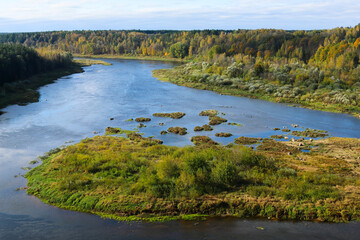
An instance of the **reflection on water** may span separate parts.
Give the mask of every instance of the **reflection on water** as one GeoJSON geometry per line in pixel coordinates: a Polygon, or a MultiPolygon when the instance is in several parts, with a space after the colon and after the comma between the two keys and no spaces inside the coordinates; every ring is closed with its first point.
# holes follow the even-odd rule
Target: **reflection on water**
{"type": "Polygon", "coordinates": [[[72,75],[40,89],[41,97],[39,102],[23,106],[11,106],[4,110],[8,113],[0,115],[0,239],[160,239],[228,239],[236,237],[247,239],[265,239],[269,238],[284,239],[355,239],[360,232],[360,225],[356,223],[344,224],[331,224],[280,222],[254,220],[224,219],[215,218],[205,222],[176,222],[152,224],[146,223],[120,223],[110,220],[104,220],[96,216],[63,210],[44,204],[34,197],[29,196],[23,191],[15,191],[16,188],[26,186],[26,179],[14,176],[26,173],[20,167],[29,166],[29,162],[50,149],[72,141],[76,142],[86,137],[92,137],[94,131],[103,133],[107,126],[120,127],[128,129],[134,129],[138,124],[134,122],[125,122],[128,118],[149,117],[155,112],[169,112],[178,111],[185,112],[186,116],[178,120],[158,118],[152,117],[152,122],[146,123],[147,127],[140,130],[147,136],[154,136],[163,140],[165,144],[181,146],[191,144],[190,139],[192,135],[207,135],[216,141],[226,144],[239,136],[267,137],[274,134],[273,127],[286,127],[292,129],[291,124],[298,124],[302,127],[326,130],[332,135],[346,137],[360,137],[360,120],[347,115],[319,112],[251,99],[219,95],[211,92],[181,87],[168,83],[162,83],[151,77],[151,69],[171,67],[169,63],[122,60],[111,60],[112,66],[95,66],[87,67],[85,73],[72,75]],[[236,126],[220,125],[212,132],[193,133],[193,128],[208,123],[208,118],[198,116],[199,111],[216,108],[230,122],[241,123],[242,127],[236,126]],[[163,136],[159,132],[173,126],[187,127],[189,134],[184,136],[170,134],[163,136]],[[215,132],[232,132],[233,138],[214,138],[215,132]],[[158,126],[161,121],[165,126],[158,126]],[[256,229],[263,226],[264,230],[256,229]]]}

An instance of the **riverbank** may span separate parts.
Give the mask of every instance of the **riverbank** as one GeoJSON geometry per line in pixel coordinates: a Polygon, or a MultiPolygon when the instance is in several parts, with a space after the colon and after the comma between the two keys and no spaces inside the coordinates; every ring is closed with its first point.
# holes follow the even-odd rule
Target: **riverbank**
{"type": "Polygon", "coordinates": [[[246,81],[237,79],[225,79],[221,76],[202,73],[197,70],[193,70],[190,66],[183,65],[172,69],[165,69],[153,70],[153,76],[161,81],[165,81],[179,85],[198,89],[214,91],[220,94],[245,97],[253,98],[280,103],[284,103],[298,107],[302,107],[310,109],[317,110],[339,113],[345,113],[350,114],[360,119],[360,107],[357,105],[329,103],[333,100],[336,101],[342,98],[346,98],[347,91],[340,91],[335,94],[328,90],[321,90],[314,93],[305,92],[301,95],[296,95],[299,88],[291,88],[288,86],[279,86],[275,84],[265,82],[257,80],[246,81]],[[279,94],[275,93],[277,89],[284,92],[279,94]]]}
{"type": "Polygon", "coordinates": [[[360,221],[360,189],[358,155],[360,148],[360,139],[329,138],[325,140],[312,140],[283,143],[268,139],[263,139],[256,151],[240,145],[217,146],[204,144],[197,146],[180,147],[162,146],[159,142],[135,133],[129,133],[127,137],[96,136],[64,149],[56,149],[40,159],[44,162],[26,174],[28,181],[28,193],[38,197],[44,202],[61,208],[97,214],[103,217],[116,219],[122,221],[158,221],[182,219],[196,219],[210,216],[263,217],[271,219],[339,222],[360,221]],[[305,147],[310,148],[309,154],[300,150],[305,147]]]}
{"type": "Polygon", "coordinates": [[[82,59],[80,60],[73,60],[73,64],[64,68],[58,69],[45,73],[38,74],[27,79],[9,84],[0,97],[0,109],[4,108],[7,106],[15,104],[24,105],[30,103],[37,102],[40,96],[37,90],[40,87],[51,83],[60,78],[66,76],[76,73],[83,73],[83,67],[88,66],[95,64],[109,65],[110,64],[103,61],[98,61],[82,59]]]}
{"type": "Polygon", "coordinates": [[[171,62],[175,62],[184,63],[189,61],[187,60],[177,58],[161,57],[152,56],[134,55],[115,55],[105,54],[93,55],[89,55],[73,54],[74,57],[83,58],[88,58],[107,59],[118,59],[137,60],[143,60],[156,61],[171,62]]]}

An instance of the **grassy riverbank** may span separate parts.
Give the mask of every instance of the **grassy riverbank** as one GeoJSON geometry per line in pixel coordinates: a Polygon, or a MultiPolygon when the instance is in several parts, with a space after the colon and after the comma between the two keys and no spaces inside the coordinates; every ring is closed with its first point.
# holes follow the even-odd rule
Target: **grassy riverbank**
{"type": "Polygon", "coordinates": [[[15,82],[8,84],[6,90],[6,94],[0,95],[0,109],[10,105],[16,104],[23,105],[34,102],[38,101],[40,96],[37,90],[40,87],[52,83],[56,80],[62,77],[76,73],[80,73],[83,72],[82,67],[89,66],[93,64],[99,64],[108,65],[110,64],[103,61],[88,60],[84,59],[74,60],[72,64],[63,68],[57,69],[44,73],[38,74],[27,79],[15,82]]]}
{"type": "Polygon", "coordinates": [[[200,146],[176,147],[159,145],[159,142],[134,133],[129,133],[127,138],[122,137],[100,136],[84,140],[77,144],[53,151],[42,159],[43,163],[26,174],[28,181],[28,193],[38,197],[46,203],[66,209],[92,213],[119,220],[140,220],[155,221],[181,219],[194,219],[206,216],[264,217],[274,219],[314,220],[333,222],[342,222],[360,220],[360,199],[359,162],[360,139],[350,139],[330,138],[323,140],[305,142],[304,147],[315,146],[309,153],[302,152],[294,142],[284,143],[268,139],[264,139],[256,152],[247,147],[234,144],[227,146],[201,144],[200,146]]]}
{"type": "Polygon", "coordinates": [[[317,110],[340,113],[347,113],[359,118],[360,118],[360,105],[351,105],[348,103],[335,102],[342,98],[346,98],[350,91],[342,90],[335,94],[330,90],[325,89],[314,92],[293,93],[300,90],[297,88],[287,86],[285,90],[283,86],[272,83],[268,83],[261,80],[245,80],[226,78],[216,75],[212,75],[204,73],[196,69],[192,69],[191,66],[197,65],[197,63],[189,63],[190,66],[184,65],[170,69],[153,70],[153,76],[162,81],[170,82],[178,85],[205,90],[215,91],[220,94],[247,97],[265,100],[268,101],[292,104],[306,108],[317,110]],[[271,89],[271,93],[267,93],[268,89],[271,89]],[[281,91],[286,92],[282,95],[281,91]]]}
{"type": "Polygon", "coordinates": [[[89,58],[108,59],[119,59],[138,60],[145,60],[171,62],[179,62],[181,63],[188,62],[188,60],[181,59],[177,58],[165,57],[153,56],[133,55],[115,55],[107,54],[91,55],[87,55],[75,54],[72,56],[82,58],[89,58]]]}

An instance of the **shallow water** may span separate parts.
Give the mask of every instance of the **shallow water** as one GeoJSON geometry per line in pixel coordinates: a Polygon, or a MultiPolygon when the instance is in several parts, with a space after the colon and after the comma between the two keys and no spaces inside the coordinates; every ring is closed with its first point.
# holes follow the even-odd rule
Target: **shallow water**
{"type": "Polygon", "coordinates": [[[356,239],[360,233],[360,223],[338,224],[327,224],[300,222],[279,222],[259,220],[248,220],[229,218],[222,219],[213,218],[201,223],[176,221],[167,223],[120,223],[87,214],[63,210],[44,204],[34,197],[26,195],[26,191],[14,189],[26,186],[26,179],[13,176],[26,173],[20,167],[29,166],[29,162],[50,149],[73,141],[77,142],[86,137],[92,137],[94,130],[102,135],[107,126],[134,129],[138,124],[134,122],[126,122],[128,118],[145,117],[153,118],[142,131],[147,136],[153,136],[163,140],[164,144],[180,146],[191,144],[190,139],[192,135],[207,135],[224,144],[232,142],[235,137],[242,136],[267,137],[279,133],[271,130],[275,127],[286,127],[292,129],[291,124],[298,124],[302,127],[326,130],[333,136],[360,138],[360,120],[348,115],[322,112],[299,108],[252,99],[219,95],[212,92],[181,87],[168,83],[160,82],[151,77],[151,70],[172,67],[171,63],[129,60],[108,60],[113,66],[98,65],[84,68],[86,72],[59,79],[56,83],[45,86],[40,89],[41,97],[39,102],[23,106],[11,106],[5,109],[7,113],[0,115],[0,239],[164,239],[229,239],[234,237],[248,239],[266,239],[270,238],[283,239],[356,239]],[[198,116],[199,112],[207,109],[217,109],[230,122],[242,123],[242,127],[224,125],[214,126],[214,131],[195,133],[191,130],[196,126],[208,123],[207,117],[198,116]],[[186,112],[186,116],[178,120],[151,117],[152,113],[174,111],[186,112]],[[160,132],[172,126],[188,127],[189,134],[184,136],[169,134],[161,137],[160,132]],[[214,138],[215,132],[231,132],[234,136],[230,138],[214,138]],[[166,124],[159,127],[160,121],[166,124]],[[264,230],[256,229],[263,226],[264,230]]]}

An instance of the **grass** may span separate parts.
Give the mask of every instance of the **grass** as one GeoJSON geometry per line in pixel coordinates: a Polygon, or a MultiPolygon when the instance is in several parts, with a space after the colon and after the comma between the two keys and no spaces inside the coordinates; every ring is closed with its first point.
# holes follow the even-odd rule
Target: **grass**
{"type": "Polygon", "coordinates": [[[289,156],[286,152],[297,147],[286,145],[294,143],[288,142],[284,143],[266,139],[263,140],[258,151],[237,145],[227,146],[202,144],[198,146],[177,147],[161,145],[152,139],[142,137],[137,133],[131,133],[126,137],[96,136],[71,146],[51,151],[42,158],[42,164],[29,171],[26,175],[28,182],[28,193],[38,197],[45,202],[66,209],[92,213],[121,221],[145,221],[192,220],[210,216],[262,217],[279,219],[312,220],[335,222],[342,222],[360,220],[360,195],[359,166],[357,162],[360,144],[359,139],[348,139],[330,138],[311,142],[315,147],[308,154],[298,151],[289,156]],[[348,159],[342,159],[344,153],[348,159]]]}
{"type": "Polygon", "coordinates": [[[172,133],[182,135],[186,135],[187,133],[187,128],[177,127],[171,127],[166,130],[170,133],[172,133]]]}
{"type": "Polygon", "coordinates": [[[217,116],[219,114],[217,110],[205,110],[201,112],[200,111],[199,116],[210,116],[208,117],[213,116],[217,116]]]}
{"type": "Polygon", "coordinates": [[[186,114],[182,112],[175,112],[171,113],[154,113],[153,116],[160,117],[166,117],[175,119],[179,119],[185,116],[186,114]]]}
{"type": "Polygon", "coordinates": [[[292,131],[292,133],[291,134],[295,136],[309,137],[313,138],[326,137],[330,135],[326,132],[327,131],[312,129],[307,129],[303,131],[292,131]]]}
{"type": "Polygon", "coordinates": [[[151,118],[139,117],[140,118],[136,118],[135,121],[138,122],[147,122],[151,121],[151,118]]]}
{"type": "Polygon", "coordinates": [[[275,97],[270,94],[252,92],[238,88],[235,88],[231,86],[218,84],[209,84],[197,81],[192,81],[192,77],[196,76],[196,73],[183,74],[183,68],[181,65],[180,67],[171,69],[161,69],[153,70],[153,77],[157,78],[158,80],[168,82],[182,86],[186,86],[187,87],[213,91],[223,95],[228,95],[246,97],[265,100],[267,101],[284,103],[291,104],[295,104],[305,108],[324,111],[340,113],[347,113],[352,115],[360,119],[360,108],[357,106],[352,106],[330,103],[319,102],[313,101],[310,102],[299,99],[282,97],[275,97]]]}
{"type": "Polygon", "coordinates": [[[222,123],[227,122],[227,119],[217,116],[209,116],[209,125],[220,125],[222,123]]]}
{"type": "Polygon", "coordinates": [[[242,137],[244,136],[237,138],[236,137],[235,142],[236,144],[245,145],[255,144],[260,142],[262,139],[263,138],[258,138],[246,137],[242,137]]]}
{"type": "Polygon", "coordinates": [[[139,131],[126,130],[119,128],[107,127],[105,131],[106,136],[107,135],[120,134],[124,134],[126,135],[131,134],[139,131]]]}
{"type": "Polygon", "coordinates": [[[74,59],[73,61],[78,64],[82,65],[83,66],[100,65],[108,66],[112,65],[112,64],[105,61],[100,60],[88,59],[74,59]]]}
{"type": "Polygon", "coordinates": [[[194,131],[198,132],[201,131],[211,131],[214,129],[209,125],[206,124],[202,126],[196,126],[194,129],[194,131]]]}
{"type": "Polygon", "coordinates": [[[218,137],[230,137],[233,135],[230,133],[226,133],[222,132],[220,133],[216,133],[215,136],[218,137]]]}
{"type": "Polygon", "coordinates": [[[210,137],[206,136],[194,136],[190,138],[192,143],[193,141],[194,145],[210,144],[208,145],[218,145],[218,143],[212,140],[210,137]]]}
{"type": "Polygon", "coordinates": [[[105,54],[93,55],[89,55],[73,54],[74,57],[89,58],[93,58],[112,59],[120,59],[137,60],[162,61],[175,62],[179,62],[183,63],[188,61],[186,60],[177,58],[163,57],[136,55],[113,55],[105,54]]]}

